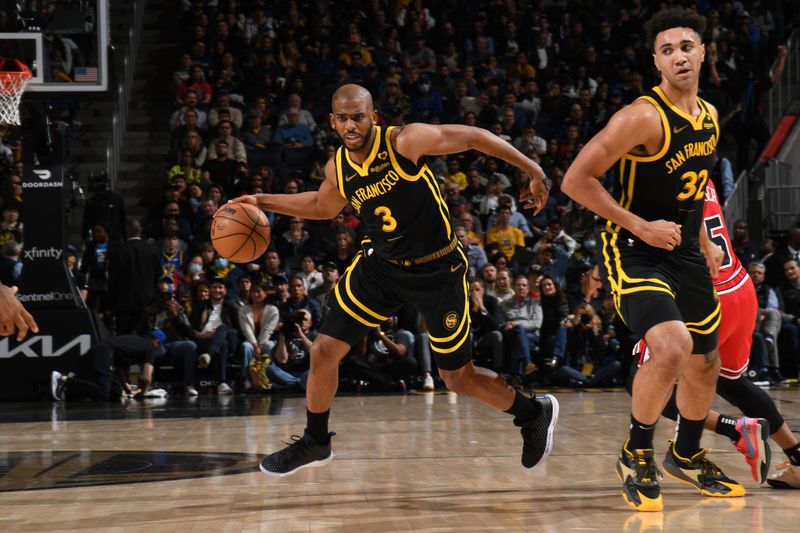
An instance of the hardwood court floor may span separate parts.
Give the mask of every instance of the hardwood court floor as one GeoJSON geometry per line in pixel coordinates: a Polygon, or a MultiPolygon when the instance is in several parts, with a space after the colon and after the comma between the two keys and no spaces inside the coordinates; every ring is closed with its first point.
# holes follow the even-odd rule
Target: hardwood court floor
{"type": "MultiPolygon", "coordinates": [[[[613,462],[626,432],[629,398],[622,392],[558,392],[561,410],[553,453],[546,463],[529,471],[520,466],[520,437],[507,415],[492,410],[475,401],[447,393],[394,396],[355,396],[336,398],[331,421],[335,459],[327,467],[303,470],[287,478],[268,477],[256,471],[258,455],[276,448],[303,427],[305,410],[303,398],[202,398],[193,405],[177,399],[162,405],[95,406],[34,404],[14,407],[32,421],[0,423],[0,532],[82,531],[127,532],[255,532],[334,531],[359,532],[420,531],[627,531],[653,532],[746,530],[752,532],[797,531],[798,493],[754,486],[742,457],[721,437],[706,433],[704,444],[714,449],[713,457],[728,475],[745,483],[749,493],[744,499],[722,500],[702,497],[689,487],[668,478],[663,481],[664,513],[636,513],[623,502],[613,462]]],[[[793,427],[798,428],[799,388],[770,390],[793,427]]],[[[656,439],[660,457],[673,430],[671,422],[661,420],[656,439]]],[[[783,454],[773,445],[776,460],[783,461],[783,454]]],[[[735,413],[723,403],[723,412],[735,413]]]]}

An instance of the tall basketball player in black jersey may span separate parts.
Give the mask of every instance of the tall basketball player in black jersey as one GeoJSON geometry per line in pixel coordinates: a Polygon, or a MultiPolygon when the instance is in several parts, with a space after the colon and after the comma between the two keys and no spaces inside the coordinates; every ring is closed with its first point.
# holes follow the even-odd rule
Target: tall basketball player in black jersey
{"type": "Polygon", "coordinates": [[[541,211],[547,199],[549,185],[540,167],[504,141],[485,130],[465,126],[413,124],[400,128],[378,128],[370,92],[353,84],[340,87],[332,97],[331,125],[344,143],[325,166],[325,179],[318,191],[287,195],[258,194],[237,199],[275,212],[312,219],[334,218],[348,202],[360,215],[366,235],[361,249],[335,288],[331,306],[311,350],[311,361],[307,387],[307,426],[304,435],[283,449],[262,459],[260,469],[270,475],[288,475],[303,467],[324,465],[332,459],[328,418],[330,407],[337,388],[339,363],[354,343],[397,311],[405,303],[413,303],[423,314],[429,329],[430,343],[442,377],[450,390],[473,397],[513,415],[523,437],[522,464],[530,469],[549,454],[559,406],[553,395],[530,399],[509,387],[498,374],[472,365],[469,338],[469,306],[466,276],[468,264],[463,247],[454,234],[448,210],[434,177],[424,162],[425,155],[442,155],[477,149],[513,164],[530,176],[530,187],[520,200],[541,211]]]}
{"type": "Polygon", "coordinates": [[[561,190],[608,221],[600,236],[603,244],[598,256],[599,271],[613,297],[619,314],[632,330],[647,340],[652,359],[640,368],[633,383],[630,437],[624,442],[617,466],[625,501],[641,512],[663,510],[659,481],[661,474],[654,459],[653,436],[655,425],[677,380],[678,431],[662,465],[670,476],[695,486],[704,495],[722,497],[743,496],[744,487],[724,475],[700,447],[703,425],[713,398],[720,363],[716,350],[720,308],[711,281],[722,261],[722,249],[711,243],[702,227],[703,198],[719,135],[716,110],[697,96],[700,68],[706,54],[701,39],[706,19],[687,9],[672,9],[660,11],[647,24],[655,65],[661,75],[660,84],[612,117],[606,127],[585,146],[567,172],[561,190]],[[613,167],[617,176],[613,198],[597,179],[613,167]]]}

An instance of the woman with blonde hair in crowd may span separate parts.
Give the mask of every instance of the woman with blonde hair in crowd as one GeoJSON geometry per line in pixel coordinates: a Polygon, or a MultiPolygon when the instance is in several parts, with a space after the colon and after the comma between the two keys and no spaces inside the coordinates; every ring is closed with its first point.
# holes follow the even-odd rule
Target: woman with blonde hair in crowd
{"type": "Polygon", "coordinates": [[[198,132],[189,132],[184,136],[179,149],[181,164],[183,161],[183,155],[184,151],[188,151],[191,153],[193,166],[199,168],[203,166],[206,161],[208,153],[202,138],[198,132]]]}
{"type": "Polygon", "coordinates": [[[342,229],[337,232],[336,237],[336,247],[328,256],[325,260],[335,263],[339,272],[344,272],[350,264],[356,252],[355,240],[350,231],[342,229]]]}

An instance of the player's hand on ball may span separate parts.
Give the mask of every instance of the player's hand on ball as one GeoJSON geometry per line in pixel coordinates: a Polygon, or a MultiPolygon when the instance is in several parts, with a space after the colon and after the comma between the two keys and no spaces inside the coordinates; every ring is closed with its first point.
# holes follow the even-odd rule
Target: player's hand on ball
{"type": "Polygon", "coordinates": [[[258,203],[257,200],[256,195],[245,195],[229,200],[229,203],[247,203],[258,207],[258,203]]]}
{"type": "Polygon", "coordinates": [[[649,245],[671,251],[675,249],[681,242],[681,226],[673,222],[664,220],[658,220],[654,221],[646,221],[637,236],[649,245]]]}

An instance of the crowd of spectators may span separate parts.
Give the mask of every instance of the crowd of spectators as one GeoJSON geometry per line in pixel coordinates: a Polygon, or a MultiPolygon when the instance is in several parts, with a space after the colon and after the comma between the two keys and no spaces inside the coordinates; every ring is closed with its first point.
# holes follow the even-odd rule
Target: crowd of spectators
{"type": "MultiPolygon", "coordinates": [[[[514,386],[535,383],[569,386],[621,384],[635,338],[617,315],[610,296],[585,294],[596,250],[596,216],[561,193],[558,187],[572,159],[613,113],[658,82],[644,32],[644,21],[671,2],[555,1],[351,1],[184,0],[182,18],[174,24],[184,43],[174,72],[162,72],[164,82],[173,84],[174,111],[168,119],[171,133],[162,200],[154,206],[141,236],[157,248],[162,267],[159,290],[138,333],[167,329],[165,351],[184,366],[183,386],[195,392],[197,367],[210,367],[221,394],[236,386],[304,388],[309,346],[326,312],[332,288],[353,257],[361,234],[358,215],[348,206],[333,220],[315,221],[269,214],[273,230],[269,252],[253,263],[233,265],[217,254],[209,242],[210,217],[229,197],[258,192],[294,193],[317,189],[324,178],[322,168],[340,144],[328,121],[330,94],[343,83],[360,83],[372,92],[379,124],[401,126],[409,122],[458,123],[489,129],[541,164],[554,184],[545,208],[536,216],[520,208],[518,199],[528,177],[494,157],[475,152],[428,158],[469,259],[470,303],[475,360],[505,375],[514,386]],[[236,375],[225,374],[230,361],[240,362],[236,375]]],[[[700,87],[702,96],[717,107],[725,132],[720,145],[722,154],[736,152],[734,166],[723,156],[712,175],[724,199],[733,188],[733,169],[748,169],[752,161],[751,138],[764,143],[759,103],[771,83],[770,66],[786,54],[780,46],[788,31],[783,2],[773,0],[725,1],[676,2],[697,9],[707,18],[706,55],[700,87]]],[[[790,231],[787,245],[751,243],[736,221],[737,247],[747,255],[744,265],[766,264],[764,311],[755,334],[765,341],[754,376],[778,378],[779,356],[792,361],[800,354],[798,276],[790,260],[800,260],[800,229],[790,231]]],[[[352,350],[342,365],[343,380],[357,388],[399,390],[409,386],[432,387],[433,376],[424,321],[413,308],[406,308],[352,350]]],[[[97,247],[107,229],[100,220],[86,249],[80,269],[89,275],[88,301],[113,324],[107,285],[90,283],[93,278],[110,279],[106,258],[118,243],[97,247]]],[[[1,239],[15,219],[4,211],[1,239]]],[[[616,182],[613,169],[603,179],[609,189],[616,182]]]]}

